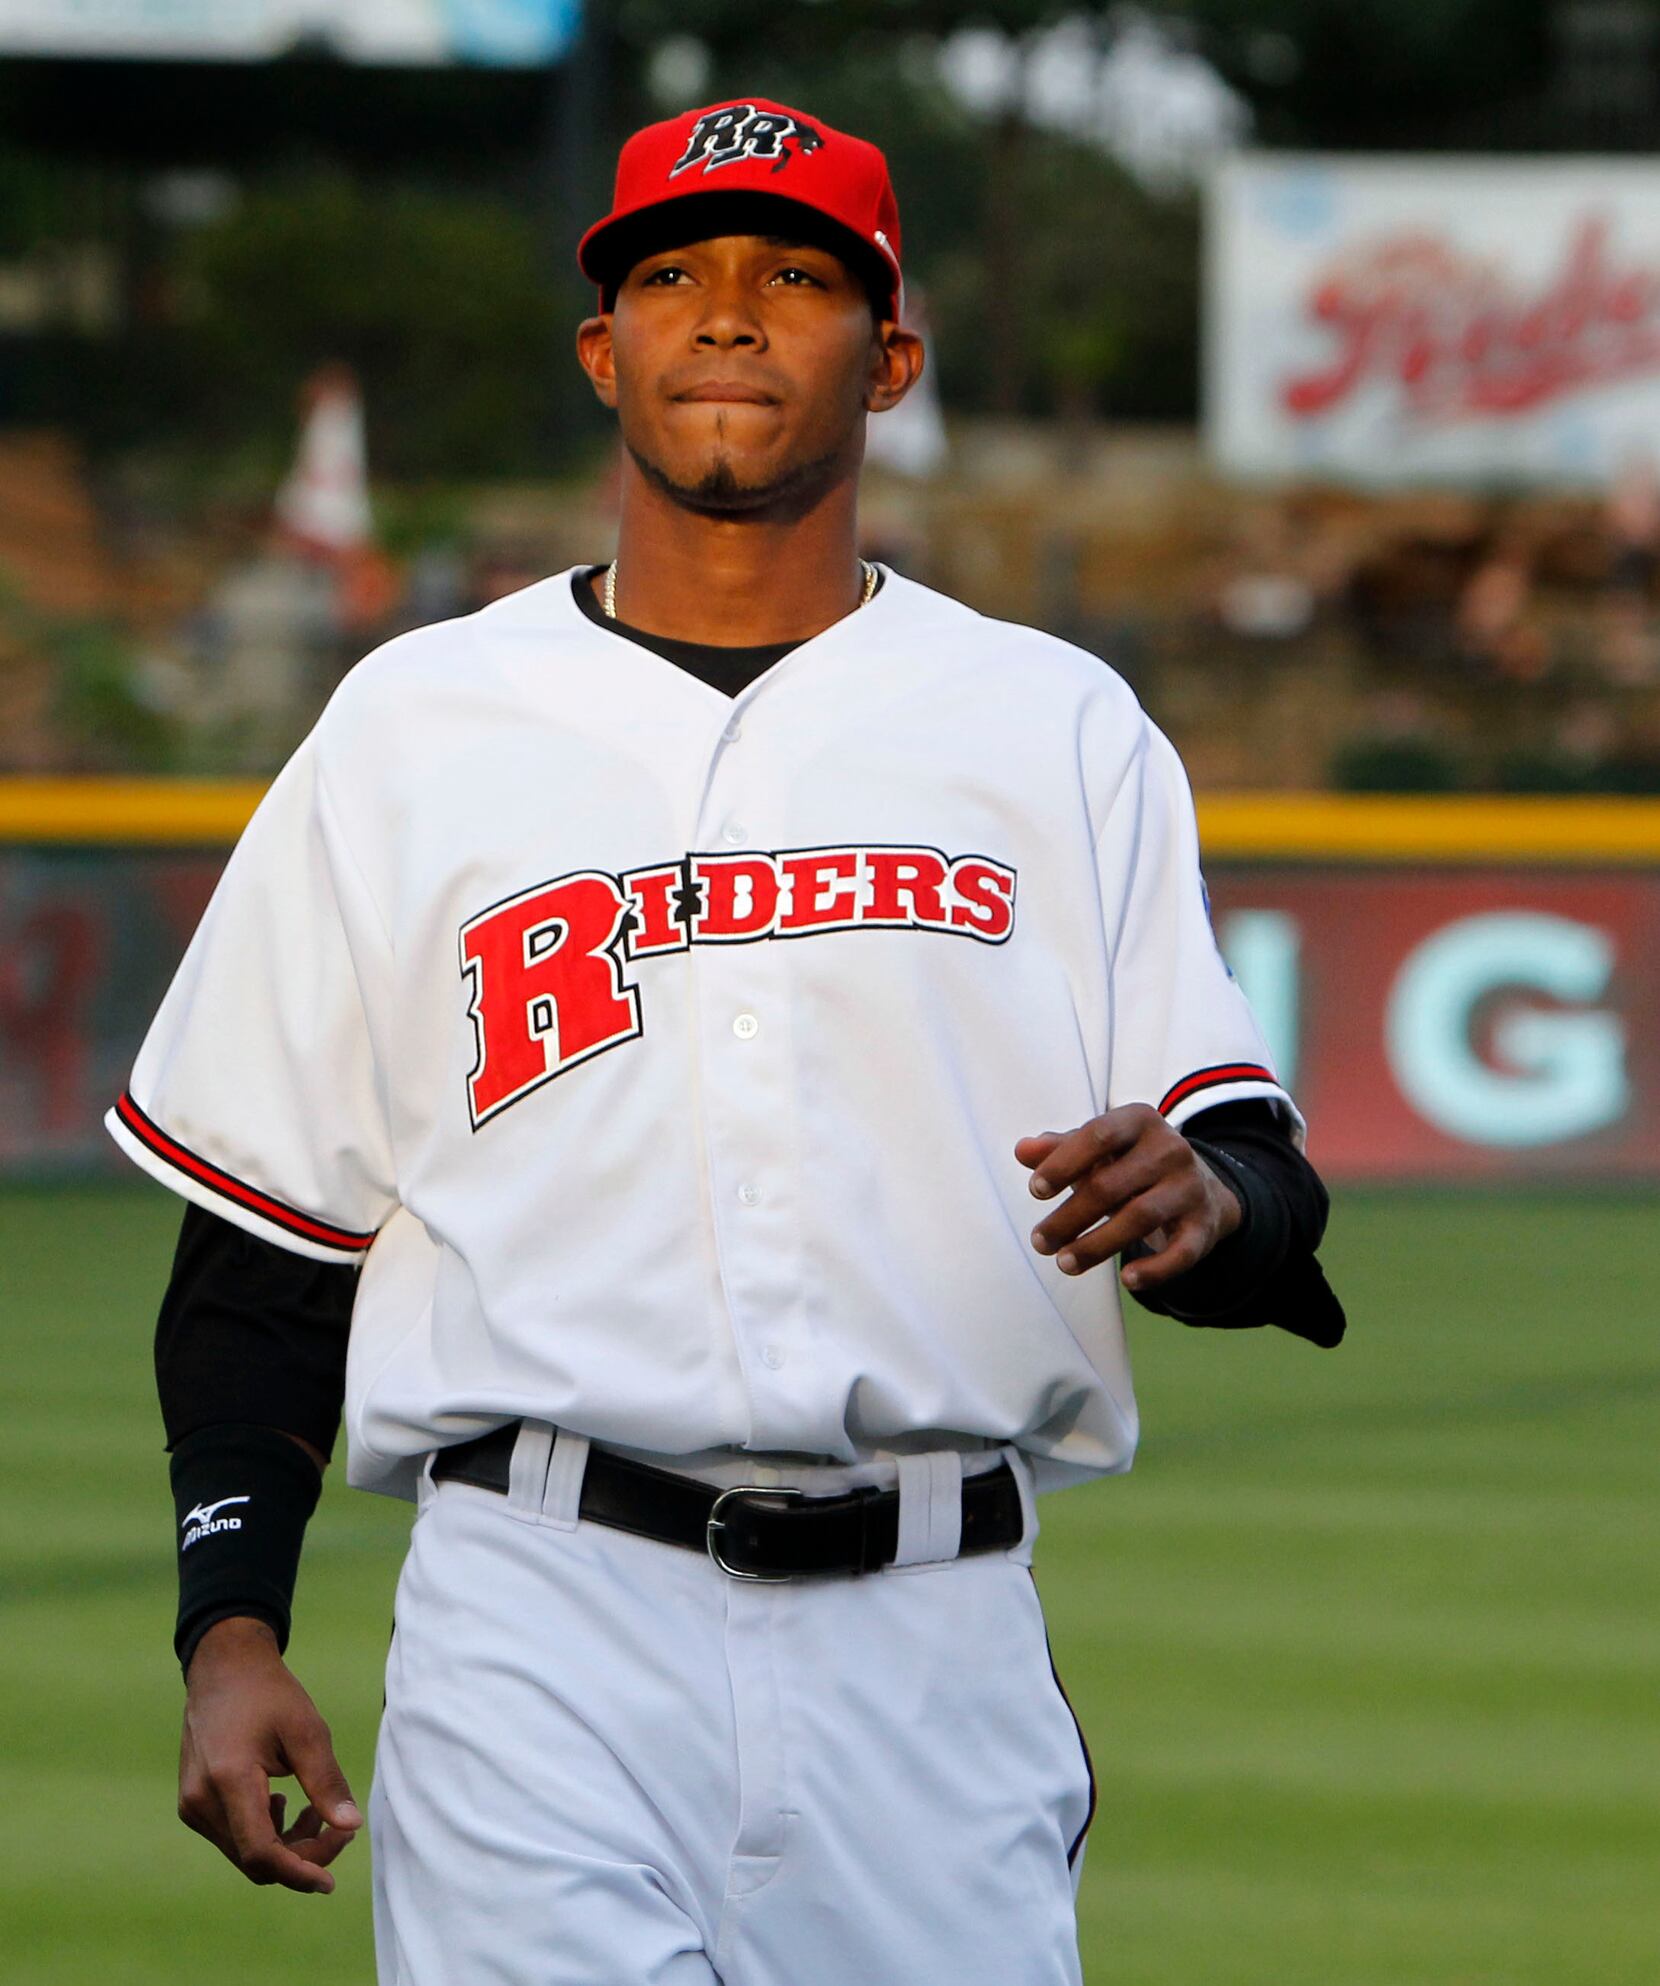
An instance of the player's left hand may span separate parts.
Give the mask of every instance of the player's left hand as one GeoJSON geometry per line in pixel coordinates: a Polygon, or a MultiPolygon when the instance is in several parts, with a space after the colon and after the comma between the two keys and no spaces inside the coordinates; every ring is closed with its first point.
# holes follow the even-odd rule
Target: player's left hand
{"type": "Polygon", "coordinates": [[[1131,1291],[1156,1287],[1190,1270],[1241,1222],[1240,1202],[1188,1141],[1148,1104],[1130,1104],[1114,1109],[1067,1133],[1046,1132],[1018,1140],[1013,1150],[1020,1163],[1032,1169],[1030,1191],[1041,1201],[1070,1188],[1068,1196],[1032,1231],[1032,1246],[1068,1274],[1080,1274],[1145,1239],[1154,1251],[1124,1266],[1119,1276],[1131,1291]]]}

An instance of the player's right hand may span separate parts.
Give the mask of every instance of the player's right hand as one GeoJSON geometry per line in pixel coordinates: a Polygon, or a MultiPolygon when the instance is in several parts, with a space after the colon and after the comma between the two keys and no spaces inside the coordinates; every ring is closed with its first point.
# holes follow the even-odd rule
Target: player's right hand
{"type": "Polygon", "coordinates": [[[363,1823],[334,1753],[330,1732],[312,1700],[283,1662],[274,1633],[263,1621],[240,1618],[217,1623],[205,1634],[190,1661],[181,1748],[178,1816],[211,1841],[253,1882],[327,1895],[335,1886],[328,1867],[363,1823]],[[309,1802],[292,1825],[284,1828],[286,1796],[270,1792],[271,1779],[293,1775],[309,1802]]]}

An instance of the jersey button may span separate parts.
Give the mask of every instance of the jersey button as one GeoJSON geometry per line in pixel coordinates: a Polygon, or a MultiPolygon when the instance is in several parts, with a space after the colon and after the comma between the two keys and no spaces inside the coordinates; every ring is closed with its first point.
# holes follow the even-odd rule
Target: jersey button
{"type": "Polygon", "coordinates": [[[733,1020],[732,1029],[735,1036],[741,1040],[749,1040],[754,1038],[759,1030],[760,1023],[756,1016],[748,1012],[737,1015],[733,1020]]]}
{"type": "Polygon", "coordinates": [[[785,1364],[785,1353],[778,1345],[768,1345],[763,1349],[762,1356],[764,1364],[770,1369],[777,1370],[785,1364]]]}
{"type": "Polygon", "coordinates": [[[736,846],[742,844],[746,838],[746,830],[742,824],[735,821],[728,821],[721,830],[722,839],[729,844],[736,846]]]}
{"type": "Polygon", "coordinates": [[[737,1197],[741,1204],[748,1206],[755,1206],[761,1198],[760,1189],[751,1183],[746,1182],[737,1187],[737,1197]]]}
{"type": "Polygon", "coordinates": [[[739,741],[742,735],[742,727],[740,722],[734,719],[726,725],[721,734],[723,741],[728,744],[734,744],[739,741]]]}

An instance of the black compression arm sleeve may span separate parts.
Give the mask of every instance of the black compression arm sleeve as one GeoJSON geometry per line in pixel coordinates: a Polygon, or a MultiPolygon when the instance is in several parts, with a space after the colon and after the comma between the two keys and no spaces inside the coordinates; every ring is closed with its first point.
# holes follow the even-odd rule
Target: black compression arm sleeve
{"type": "Polygon", "coordinates": [[[1347,1320],[1315,1257],[1329,1212],[1329,1197],[1315,1170],[1293,1143],[1280,1115],[1267,1102],[1247,1101],[1198,1112],[1184,1127],[1184,1134],[1239,1197],[1243,1216],[1240,1227],[1187,1274],[1137,1297],[1145,1308],[1195,1326],[1247,1328],[1273,1324],[1322,1346],[1335,1346],[1342,1338],[1347,1320]]]}
{"type": "Polygon", "coordinates": [[[198,1643],[211,1626],[230,1617],[252,1617],[270,1624],[281,1651],[287,1646],[293,1595],[305,1530],[320,1495],[321,1475],[313,1460],[287,1435],[261,1425],[225,1425],[196,1429],[173,1450],[170,1469],[178,1529],[179,1601],[174,1649],[186,1674],[198,1643]]]}
{"type": "Polygon", "coordinates": [[[290,1436],[299,1436],[325,1456],[332,1451],[343,1399],[347,1338],[357,1270],[313,1261],[255,1237],[193,1204],[184,1213],[171,1276],[158,1319],[154,1356],[178,1519],[180,1594],[174,1647],[186,1671],[201,1637],[219,1620],[240,1616],[265,1620],[285,1647],[301,1543],[322,1483],[315,1463],[290,1436]]]}
{"type": "Polygon", "coordinates": [[[301,1436],[326,1457],[332,1452],[343,1400],[348,1327],[358,1271],[352,1266],[320,1263],[265,1241],[192,1204],[185,1209],[169,1283],[159,1313],[155,1344],[156,1377],[169,1450],[199,1428],[229,1423],[258,1425],[301,1436]]]}

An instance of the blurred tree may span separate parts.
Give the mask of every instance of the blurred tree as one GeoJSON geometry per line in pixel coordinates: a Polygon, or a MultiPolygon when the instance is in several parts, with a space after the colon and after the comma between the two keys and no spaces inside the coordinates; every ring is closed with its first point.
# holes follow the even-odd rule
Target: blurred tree
{"type": "Polygon", "coordinates": [[[178,238],[168,269],[179,328],[176,347],[187,414],[209,433],[266,435],[286,451],[293,439],[296,389],[318,361],[341,358],[353,366],[364,386],[369,429],[369,460],[376,473],[404,476],[547,472],[549,431],[562,394],[550,362],[562,298],[531,222],[498,201],[405,188],[374,190],[343,174],[321,173],[264,185],[223,218],[178,238]]]}
{"type": "Polygon", "coordinates": [[[1097,150],[1046,137],[1035,145],[1044,186],[1045,224],[1028,237],[1025,259],[1032,296],[1032,354],[1044,406],[1070,423],[1086,423],[1101,416],[1178,419],[1192,415],[1198,366],[1199,206],[1194,195],[1155,196],[1097,150]]]}

